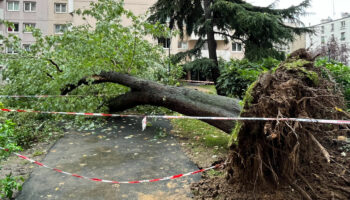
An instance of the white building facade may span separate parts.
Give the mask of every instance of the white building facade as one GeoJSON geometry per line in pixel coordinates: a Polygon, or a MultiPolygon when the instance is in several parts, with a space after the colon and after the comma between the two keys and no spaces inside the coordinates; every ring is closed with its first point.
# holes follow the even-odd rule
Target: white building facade
{"type": "Polygon", "coordinates": [[[306,39],[306,48],[308,48],[311,50],[315,50],[323,46],[326,46],[327,42],[334,38],[340,45],[342,47],[346,46],[348,49],[350,46],[350,14],[348,13],[343,13],[341,18],[339,19],[333,20],[330,18],[323,20],[321,20],[321,23],[313,26],[311,27],[315,30],[315,34],[307,34],[306,39]]]}

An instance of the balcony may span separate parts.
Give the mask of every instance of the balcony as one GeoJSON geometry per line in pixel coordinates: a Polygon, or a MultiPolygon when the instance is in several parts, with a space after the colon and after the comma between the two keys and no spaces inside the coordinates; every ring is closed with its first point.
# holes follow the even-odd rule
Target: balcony
{"type": "MultiPolygon", "coordinates": [[[[189,36],[188,40],[198,40],[199,38],[199,36],[198,36],[193,33],[192,33],[190,37],[189,36]]],[[[216,34],[214,36],[216,41],[223,41],[224,39],[224,37],[220,36],[222,35],[216,34]]],[[[203,38],[206,39],[206,38],[207,37],[203,38]]]]}
{"type": "MultiPolygon", "coordinates": [[[[216,51],[217,53],[217,57],[220,57],[227,61],[230,60],[231,56],[231,52],[228,50],[218,50],[216,51]]],[[[207,50],[202,50],[201,53],[202,57],[206,57],[209,58],[209,51],[207,50]]]]}

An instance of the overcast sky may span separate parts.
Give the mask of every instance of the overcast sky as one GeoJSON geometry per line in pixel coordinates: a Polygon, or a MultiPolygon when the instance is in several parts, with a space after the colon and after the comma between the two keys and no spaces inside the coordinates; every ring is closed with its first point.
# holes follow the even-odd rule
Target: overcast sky
{"type": "MultiPolygon", "coordinates": [[[[312,0],[311,3],[311,7],[309,7],[306,11],[311,14],[301,18],[305,25],[307,26],[310,24],[312,25],[319,24],[321,19],[324,19],[330,17],[333,19],[337,19],[340,18],[342,12],[346,12],[350,13],[350,0],[312,0]],[[335,15],[333,15],[333,1],[334,3],[334,7],[335,15]]],[[[277,3],[277,8],[286,8],[292,5],[296,5],[301,2],[303,1],[301,0],[280,0],[278,4],[277,3]]],[[[247,0],[247,2],[249,2],[255,5],[261,6],[265,6],[269,5],[275,1],[276,0],[247,0]]]]}

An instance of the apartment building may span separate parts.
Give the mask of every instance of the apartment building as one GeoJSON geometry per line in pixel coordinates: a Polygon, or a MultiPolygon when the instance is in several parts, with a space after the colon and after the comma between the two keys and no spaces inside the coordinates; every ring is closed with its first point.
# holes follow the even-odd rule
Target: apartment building
{"type": "MultiPolygon", "coordinates": [[[[23,47],[29,49],[34,40],[29,27],[34,27],[40,29],[44,35],[57,34],[61,34],[65,27],[65,24],[73,21],[73,16],[71,13],[74,8],[74,0],[0,0],[0,18],[11,22],[14,24],[14,28],[9,27],[5,27],[5,24],[0,25],[0,33],[7,37],[9,33],[10,34],[15,34],[21,38],[23,47]]],[[[11,48],[7,48],[7,53],[15,53],[11,48]]]]}
{"type": "MultiPolygon", "coordinates": [[[[97,0],[0,0],[0,18],[14,23],[14,28],[5,27],[4,25],[0,25],[0,34],[7,36],[10,34],[16,34],[21,38],[23,47],[30,49],[30,44],[34,43],[34,38],[28,28],[31,27],[39,28],[44,35],[60,34],[65,27],[65,24],[70,23],[74,25],[79,25],[87,22],[80,18],[72,15],[73,10],[80,8],[83,9],[89,7],[89,3],[97,0]]],[[[146,37],[153,43],[162,45],[166,51],[173,54],[193,48],[199,38],[193,34],[190,36],[182,39],[178,36],[173,38],[156,40],[150,36],[146,37]]],[[[244,49],[241,43],[235,42],[225,43],[223,37],[216,35],[217,45],[217,51],[218,57],[228,60],[232,58],[239,59],[244,58],[244,49]]],[[[125,8],[131,10],[136,15],[145,15],[147,11],[157,0],[125,0],[125,8]]],[[[206,57],[209,55],[207,45],[204,45],[201,56],[206,57]]],[[[6,53],[15,53],[12,48],[8,48],[6,53]]],[[[126,20],[124,22],[127,26],[130,22],[126,20]]],[[[94,24],[90,19],[89,23],[94,24]]]]}
{"type": "Polygon", "coordinates": [[[346,45],[349,49],[350,45],[350,14],[348,13],[343,13],[340,19],[337,19],[333,20],[330,18],[322,20],[321,19],[321,23],[313,26],[311,27],[315,30],[315,34],[308,34],[306,37],[306,46],[312,50],[316,50],[315,49],[326,45],[328,41],[332,38],[335,38],[340,44],[341,45],[346,45]]]}

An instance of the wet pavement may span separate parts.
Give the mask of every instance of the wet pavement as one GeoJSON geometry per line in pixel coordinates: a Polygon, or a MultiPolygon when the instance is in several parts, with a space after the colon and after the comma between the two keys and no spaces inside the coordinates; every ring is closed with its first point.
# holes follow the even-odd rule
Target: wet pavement
{"type": "MultiPolygon", "coordinates": [[[[159,178],[165,177],[197,170],[197,166],[185,156],[176,140],[168,134],[171,128],[168,121],[162,120],[152,122],[152,126],[148,127],[143,133],[141,130],[141,119],[131,119],[110,119],[107,124],[93,131],[70,131],[52,147],[42,163],[65,171],[89,177],[120,181],[130,181],[159,178]]],[[[190,199],[192,195],[189,188],[191,183],[199,181],[200,174],[173,180],[150,183],[132,184],[124,184],[120,185],[114,184],[93,182],[88,180],[80,179],[55,172],[51,170],[37,167],[23,186],[23,190],[16,199],[23,200],[56,199],[73,199],[86,200],[109,199],[107,200],[120,199],[150,200],[157,199],[190,199]]]]}

